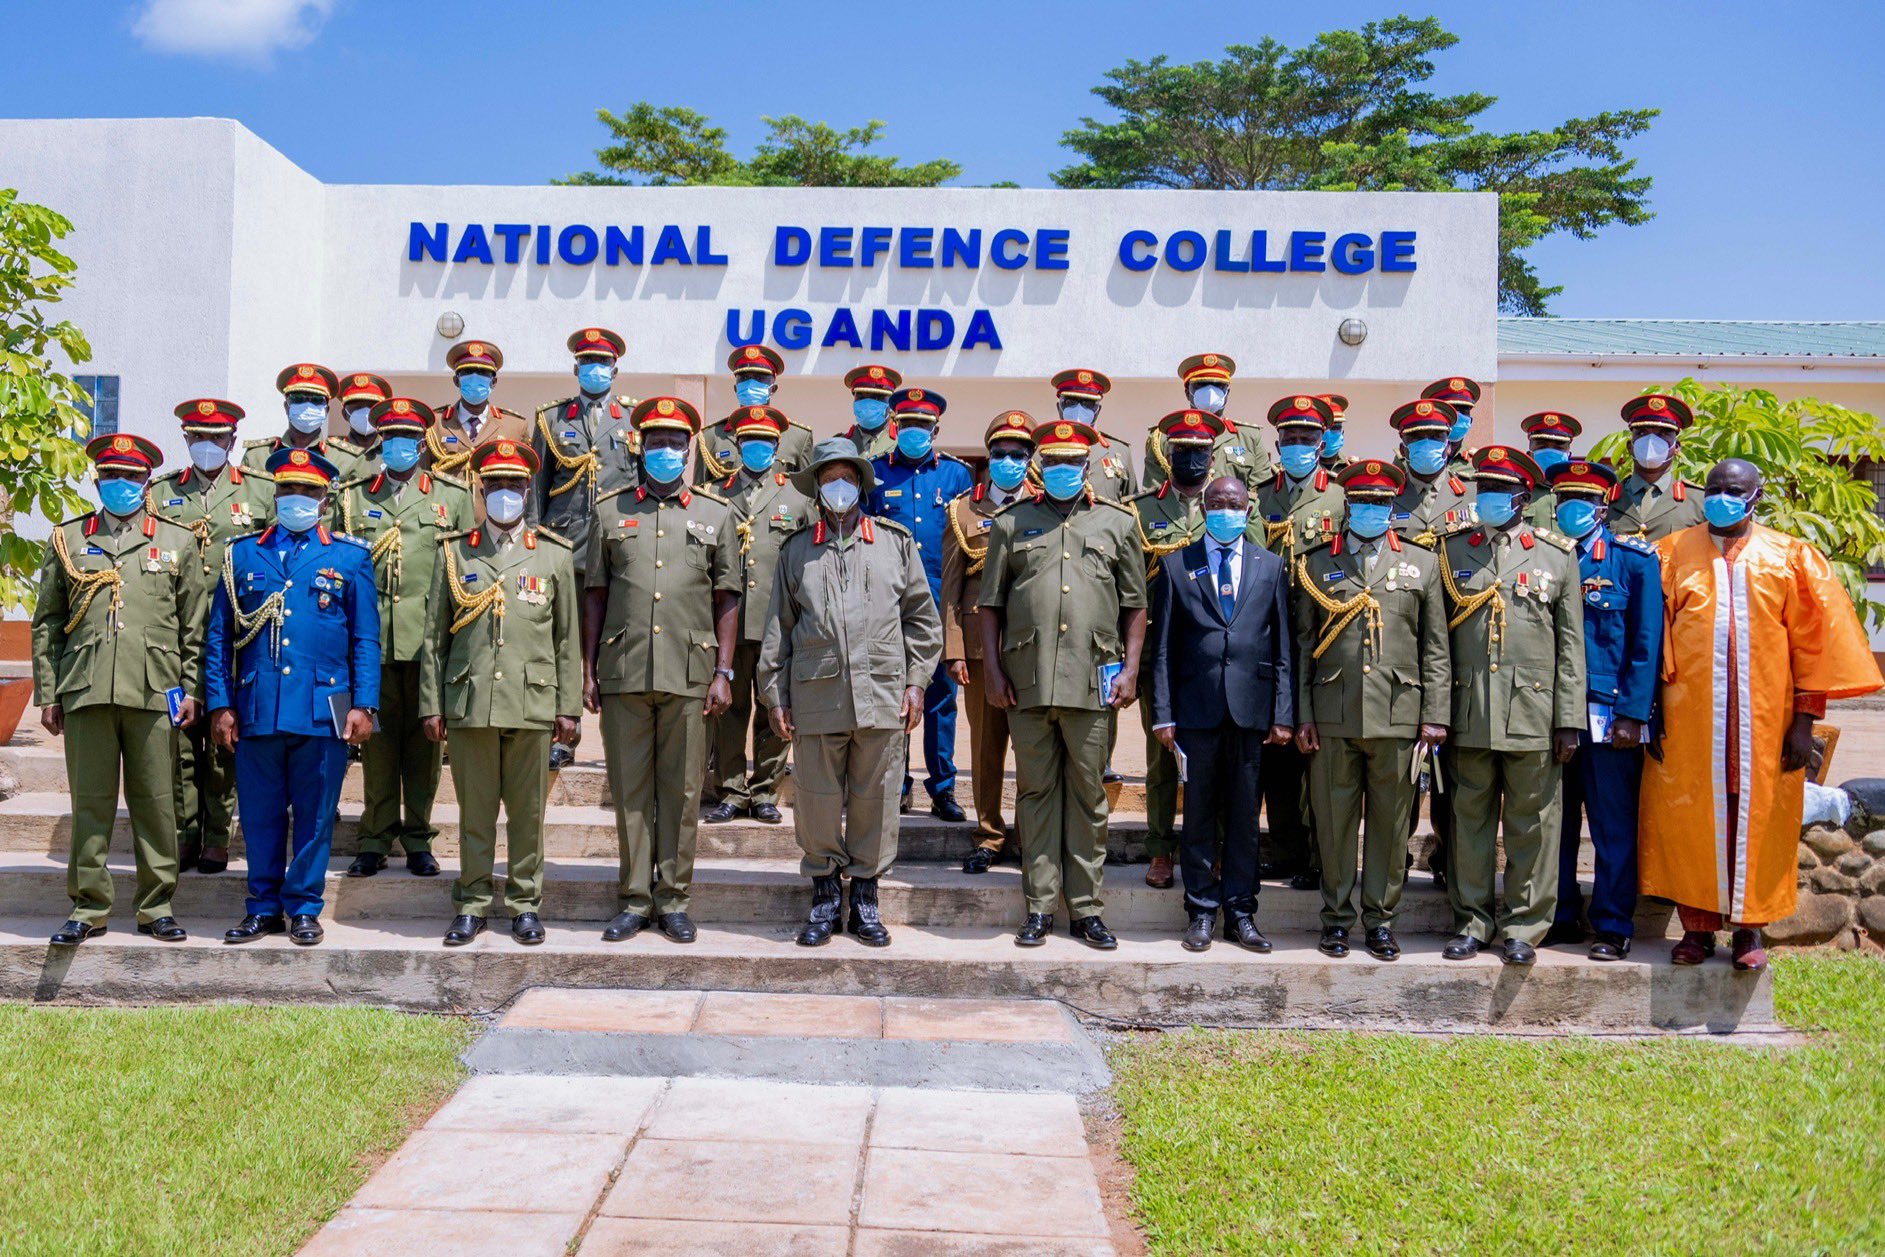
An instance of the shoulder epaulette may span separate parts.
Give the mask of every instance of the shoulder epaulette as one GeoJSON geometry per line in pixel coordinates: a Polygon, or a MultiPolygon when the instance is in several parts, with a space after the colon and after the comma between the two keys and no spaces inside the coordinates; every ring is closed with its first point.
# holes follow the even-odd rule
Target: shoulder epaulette
{"type": "Polygon", "coordinates": [[[435,470],[429,470],[427,473],[432,481],[436,483],[441,483],[468,493],[473,492],[468,482],[449,474],[439,472],[435,470]]]}
{"type": "Polygon", "coordinates": [[[1412,546],[1418,549],[1431,552],[1435,547],[1435,543],[1424,542],[1418,537],[1401,536],[1400,540],[1402,545],[1412,546]]]}
{"type": "Polygon", "coordinates": [[[629,485],[623,485],[601,492],[596,499],[598,505],[602,502],[618,497],[625,493],[631,492],[637,486],[629,485]]]}
{"type": "Polygon", "coordinates": [[[253,449],[265,447],[273,444],[276,438],[270,437],[247,441],[242,445],[245,451],[253,449]]]}
{"type": "Polygon", "coordinates": [[[64,527],[75,524],[82,524],[98,512],[94,511],[87,511],[74,516],[61,522],[59,526],[64,527]]]}
{"type": "Polygon", "coordinates": [[[559,410],[566,405],[573,399],[566,398],[549,402],[539,406],[535,413],[539,419],[551,412],[559,410]]]}
{"type": "Polygon", "coordinates": [[[507,415],[520,420],[525,417],[517,412],[499,405],[495,407],[500,415],[507,415]]]}
{"type": "Polygon", "coordinates": [[[1032,497],[1018,497],[1008,503],[997,508],[993,517],[999,517],[1006,514],[1020,506],[1033,503],[1039,499],[1032,497]]]}
{"type": "Polygon", "coordinates": [[[872,516],[871,519],[873,527],[889,530],[913,539],[913,534],[908,527],[892,519],[882,516],[872,516]]]}
{"type": "Polygon", "coordinates": [[[1568,553],[1574,550],[1576,543],[1571,539],[1560,534],[1542,529],[1534,528],[1533,533],[1540,540],[1568,553]]]}
{"type": "Polygon", "coordinates": [[[351,533],[333,532],[329,534],[336,540],[350,543],[365,549],[371,549],[369,542],[351,533]]]}
{"type": "Polygon", "coordinates": [[[186,467],[180,467],[163,473],[155,478],[151,483],[154,484],[176,480],[192,468],[186,467]]]}
{"type": "Polygon", "coordinates": [[[538,525],[533,529],[537,536],[547,539],[567,549],[574,550],[574,544],[571,540],[544,526],[538,525]]]}
{"type": "Polygon", "coordinates": [[[734,505],[726,497],[703,485],[692,487],[692,493],[698,496],[704,497],[728,506],[734,505]]]}
{"type": "Polygon", "coordinates": [[[944,452],[939,455],[939,459],[954,462],[965,467],[970,466],[966,461],[955,455],[944,452]]]}
{"type": "Polygon", "coordinates": [[[970,489],[965,490],[949,499],[946,505],[953,507],[959,502],[966,498],[973,499],[974,489],[972,486],[970,489]]]}
{"type": "Polygon", "coordinates": [[[789,419],[788,422],[791,427],[799,428],[809,433],[811,430],[808,425],[793,419],[789,419]]]}
{"type": "Polygon", "coordinates": [[[451,531],[439,534],[436,539],[440,543],[467,537],[478,529],[474,528],[451,531]]]}
{"type": "Polygon", "coordinates": [[[1333,533],[1326,535],[1318,536],[1312,541],[1302,546],[1297,551],[1298,557],[1305,557],[1318,551],[1328,549],[1339,534],[1333,533]]]}
{"type": "Polygon", "coordinates": [[[342,492],[370,482],[380,473],[376,472],[372,475],[361,475],[343,481],[335,486],[335,492],[342,492]]]}
{"type": "Polygon", "coordinates": [[[1648,556],[1656,556],[1658,552],[1656,546],[1643,538],[1635,535],[1613,534],[1611,535],[1617,544],[1627,549],[1633,550],[1648,556]]]}
{"type": "Polygon", "coordinates": [[[1093,499],[1094,505],[1101,505],[1113,508],[1136,518],[1136,510],[1122,502],[1106,497],[1095,494],[1093,499]]]}

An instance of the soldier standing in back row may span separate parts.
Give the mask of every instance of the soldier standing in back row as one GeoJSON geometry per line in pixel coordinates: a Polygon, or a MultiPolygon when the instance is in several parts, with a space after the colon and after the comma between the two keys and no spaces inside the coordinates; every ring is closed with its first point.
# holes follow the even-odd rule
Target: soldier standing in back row
{"type": "MultiPolygon", "coordinates": [[[[1178,373],[1185,390],[1188,408],[1211,414],[1217,421],[1220,430],[1212,445],[1206,481],[1229,475],[1242,481],[1253,499],[1272,462],[1261,441],[1250,441],[1225,414],[1230,384],[1236,365],[1231,356],[1212,352],[1189,356],[1179,366],[1178,373]]],[[[1168,438],[1155,427],[1147,436],[1144,454],[1143,489],[1154,490],[1174,476],[1168,438]]]]}
{"type": "Polygon", "coordinates": [[[1345,414],[1348,404],[1347,396],[1337,393],[1326,393],[1318,396],[1330,406],[1330,420],[1323,434],[1320,459],[1321,467],[1333,476],[1348,466],[1351,461],[1344,453],[1345,445],[1345,414]]]}
{"type": "MultiPolygon", "coordinates": [[[[265,472],[248,470],[230,461],[243,408],[222,399],[201,398],[183,402],[174,409],[188,442],[191,465],[152,480],[144,499],[148,512],[190,529],[196,542],[189,553],[198,564],[207,591],[219,574],[225,545],[265,524],[272,514],[273,486],[265,472]]],[[[195,868],[206,874],[222,873],[228,865],[235,806],[234,757],[211,744],[206,711],[199,707],[198,719],[180,729],[176,778],[176,805],[179,873],[195,868]]],[[[198,638],[199,653],[208,627],[205,616],[185,626],[198,638]]]]}
{"type": "MultiPolygon", "coordinates": [[[[710,487],[736,473],[739,467],[738,441],[731,418],[750,406],[770,406],[785,368],[782,357],[770,347],[755,344],[736,347],[728,357],[728,367],[733,375],[737,407],[729,417],[702,429],[695,444],[696,456],[693,483],[710,487]]],[[[775,462],[778,470],[790,474],[809,464],[813,441],[810,429],[793,422],[780,442],[775,462]]]]}
{"type": "Polygon", "coordinates": [[[1582,430],[1581,424],[1575,417],[1554,411],[1532,413],[1521,420],[1520,427],[1528,439],[1528,452],[1547,479],[1536,492],[1525,518],[1534,528],[1556,530],[1555,510],[1557,502],[1555,491],[1548,487],[1553,470],[1570,462],[1572,443],[1582,430]]]}
{"type": "Polygon", "coordinates": [[[715,487],[731,503],[738,546],[741,598],[739,640],[734,653],[731,707],[709,720],[708,777],[703,791],[701,821],[722,823],[749,813],[762,823],[777,824],[784,818],[776,803],[792,747],[772,726],[763,687],[757,685],[757,664],[770,613],[774,570],[782,547],[792,535],[809,524],[813,511],[810,501],[776,465],[779,442],[791,426],[786,414],[768,405],[743,408],[736,427],[742,469],[715,487]],[[746,755],[749,724],[754,754],[752,774],[748,776],[746,755]]]}
{"type": "Polygon", "coordinates": [[[1630,431],[1633,471],[1611,493],[1608,523],[1613,533],[1654,543],[1678,531],[1704,522],[1702,487],[1681,479],[1674,472],[1681,434],[1693,421],[1691,409],[1680,398],[1663,394],[1652,394],[1629,399],[1620,412],[1630,431]]]}
{"type": "Polygon", "coordinates": [[[1104,397],[1112,388],[1109,377],[1092,369],[1067,369],[1053,376],[1051,382],[1056,394],[1056,409],[1060,419],[1086,424],[1093,429],[1095,440],[1088,453],[1085,477],[1086,485],[1099,496],[1115,502],[1123,502],[1134,492],[1137,482],[1128,443],[1099,429],[1098,418],[1104,397]]]}
{"type": "Polygon", "coordinates": [[[431,628],[422,661],[417,710],[431,742],[449,741],[461,818],[461,872],[452,889],[456,914],[444,937],[445,946],[465,946],[484,930],[493,901],[497,814],[501,802],[506,820],[506,905],[514,940],[527,945],[542,943],[543,821],[548,789],[548,742],[574,744],[579,736],[582,673],[579,634],[579,596],[569,544],[554,533],[524,524],[524,500],[540,466],[529,446],[502,440],[479,447],[471,465],[488,492],[486,524],[442,541],[426,606],[431,628]]]}
{"type": "Polygon", "coordinates": [[[630,441],[623,438],[630,401],[609,395],[625,345],[623,338],[609,329],[590,327],[571,334],[566,343],[574,357],[578,394],[538,408],[529,441],[541,469],[530,491],[530,518],[569,541],[576,557],[578,579],[582,576],[581,563],[599,494],[636,483],[630,441]]]}
{"type": "Polygon", "coordinates": [[[854,368],[844,375],[844,386],[852,392],[853,425],[840,434],[851,441],[867,461],[874,461],[889,454],[895,448],[898,427],[889,415],[889,398],[902,384],[902,375],[891,367],[871,364],[854,368]]]}
{"type": "Polygon", "coordinates": [[[1471,431],[1473,410],[1482,397],[1482,386],[1476,381],[1460,375],[1432,381],[1420,392],[1423,400],[1443,402],[1449,407],[1449,427],[1446,435],[1447,471],[1452,474],[1463,475],[1470,473],[1472,451],[1466,448],[1465,442],[1471,431]]]}
{"type": "Polygon", "coordinates": [[[878,879],[894,864],[898,836],[897,787],[907,735],[921,719],[923,690],[938,667],[942,633],[929,583],[913,540],[900,525],[863,514],[860,501],[871,486],[872,469],[846,437],[821,442],[810,467],[792,478],[798,494],[819,496],[818,521],[789,535],[778,559],[760,665],[761,681],[776,732],[793,740],[798,792],[795,816],[803,873],[814,881],[810,918],[796,940],[802,946],[821,946],[838,927],[842,874],[850,878],[849,931],[867,946],[885,946],[891,940],[879,914],[878,879]]]}
{"type": "Polygon", "coordinates": [[[349,479],[370,474],[378,455],[378,435],[372,420],[372,407],[392,397],[391,385],[383,377],[370,373],[349,373],[341,376],[338,400],[348,429],[329,441],[330,448],[341,453],[344,461],[351,461],[353,469],[349,479]]]}
{"type": "MultiPolygon", "coordinates": [[[[497,375],[502,368],[503,356],[498,347],[487,341],[473,340],[456,344],[447,351],[446,360],[453,373],[458,397],[446,405],[434,407],[436,421],[428,427],[422,454],[423,469],[467,480],[471,457],[478,446],[504,440],[527,445],[530,440],[529,423],[520,415],[496,405],[491,398],[497,375]]],[[[474,505],[480,519],[483,515],[483,491],[473,484],[474,505]]]]}
{"type": "Polygon", "coordinates": [[[131,823],[137,874],[137,931],[168,943],[187,937],[170,912],[177,876],[175,801],[176,724],[192,724],[198,714],[203,676],[202,634],[208,588],[191,531],[152,515],[145,507],[146,484],[162,453],[143,437],[120,434],[95,437],[85,448],[96,469],[102,509],[59,524],[47,545],[33,621],[34,699],[48,734],[63,738],[72,812],[68,883],[72,914],[49,941],[70,947],[104,931],[113,902],[112,876],[107,863],[121,780],[131,823]]]}
{"type": "Polygon", "coordinates": [[[691,944],[698,934],[687,912],[696,845],[699,795],[706,763],[706,721],[729,707],[741,588],[734,511],[724,499],[704,488],[689,491],[684,484],[688,447],[700,425],[698,411],[684,400],[661,396],[640,402],[632,413],[641,446],[641,484],[601,498],[585,564],[586,593],[583,620],[585,706],[600,714],[620,851],[619,911],[602,933],[605,942],[632,938],[654,918],[671,941],[691,944]]]}
{"type": "Polygon", "coordinates": [[[339,378],[326,366],[303,362],[284,367],[277,375],[276,386],[282,397],[288,426],[283,436],[246,442],[241,465],[246,472],[265,472],[268,460],[281,449],[305,449],[321,456],[350,478],[362,457],[358,450],[326,436],[330,404],[340,390],[339,378]]]}
{"type": "Polygon", "coordinates": [[[1442,575],[1448,606],[1455,685],[1445,768],[1453,796],[1455,835],[1448,881],[1456,934],[1442,951],[1447,960],[1467,959],[1497,941],[1505,964],[1529,966],[1552,921],[1557,897],[1562,765],[1573,757],[1586,716],[1586,664],[1579,568],[1566,538],[1525,525],[1522,512],[1541,475],[1527,453],[1493,445],[1474,452],[1477,527],[1452,533],[1441,544],[1442,575]],[[1502,835],[1506,859],[1502,886],[1496,882],[1496,855],[1502,835]]]}
{"type": "Polygon", "coordinates": [[[358,849],[346,875],[369,878],[383,869],[396,840],[404,853],[409,873],[434,877],[440,869],[431,849],[436,833],[432,813],[441,774],[441,749],[423,731],[419,673],[435,610],[428,602],[442,537],[469,529],[475,521],[469,488],[451,476],[418,470],[422,439],[435,417],[429,405],[407,398],[394,398],[375,405],[370,412],[377,431],[380,471],[340,486],[330,506],[330,524],[367,544],[375,569],[381,645],[381,725],[361,750],[364,804],[358,830],[358,849]]]}
{"type": "Polygon", "coordinates": [[[1100,918],[1108,809],[1103,777],[1117,709],[1134,701],[1146,620],[1145,564],[1130,509],[1096,495],[1087,481],[1088,459],[1101,438],[1088,424],[1062,420],[1042,424],[1035,433],[1044,491],[1040,499],[1016,503],[996,518],[983,575],[982,605],[985,679],[994,705],[1009,709],[1017,763],[1017,825],[1022,852],[1027,917],[1015,940],[1021,946],[1041,946],[1053,929],[1053,915],[1065,892],[1073,936],[1098,949],[1116,949],[1117,940],[1100,918]]]}

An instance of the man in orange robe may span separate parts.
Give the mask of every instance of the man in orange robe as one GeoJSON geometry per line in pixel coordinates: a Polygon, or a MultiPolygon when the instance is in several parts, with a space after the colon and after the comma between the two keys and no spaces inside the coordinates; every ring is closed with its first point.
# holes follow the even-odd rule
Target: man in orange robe
{"type": "Polygon", "coordinates": [[[1661,755],[1646,766],[1641,795],[1640,880],[1642,893],[1674,900],[1686,933],[1671,954],[1677,964],[1699,964],[1715,951],[1715,931],[1732,925],[1734,965],[1749,971],[1765,966],[1759,928],[1795,912],[1797,850],[1813,720],[1825,714],[1827,700],[1861,695],[1885,687],[1853,606],[1824,556],[1809,543],[1753,523],[1753,506],[1761,494],[1761,475],[1751,463],[1729,458],[1710,470],[1704,503],[1707,522],[1674,533],[1659,542],[1665,598],[1661,755]]]}

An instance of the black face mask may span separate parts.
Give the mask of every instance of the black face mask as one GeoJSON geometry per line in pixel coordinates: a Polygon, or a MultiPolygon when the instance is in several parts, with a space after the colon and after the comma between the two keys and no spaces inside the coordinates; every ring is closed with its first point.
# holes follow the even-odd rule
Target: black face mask
{"type": "Polygon", "coordinates": [[[1182,484],[1192,484],[1203,480],[1209,473],[1211,462],[1211,451],[1207,449],[1173,449],[1170,456],[1171,473],[1174,480],[1182,484]]]}

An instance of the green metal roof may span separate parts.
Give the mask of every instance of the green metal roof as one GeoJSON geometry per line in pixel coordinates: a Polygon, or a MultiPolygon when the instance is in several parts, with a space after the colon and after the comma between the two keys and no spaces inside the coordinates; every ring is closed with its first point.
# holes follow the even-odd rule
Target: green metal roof
{"type": "Polygon", "coordinates": [[[1547,318],[1499,318],[1498,324],[1500,356],[1655,356],[1692,357],[1885,358],[1885,322],[1821,322],[1547,318]]]}

